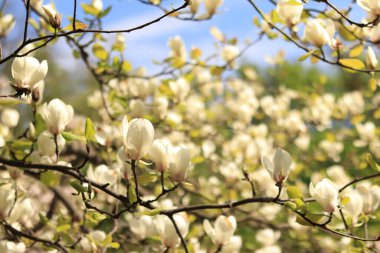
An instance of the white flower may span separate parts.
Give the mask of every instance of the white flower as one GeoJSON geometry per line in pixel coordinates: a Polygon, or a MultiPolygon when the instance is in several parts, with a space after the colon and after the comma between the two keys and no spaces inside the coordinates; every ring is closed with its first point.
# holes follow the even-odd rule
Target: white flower
{"type": "Polygon", "coordinates": [[[242,246],[242,240],[240,236],[232,236],[230,240],[224,245],[221,251],[221,253],[239,253],[242,246]]]}
{"type": "Polygon", "coordinates": [[[99,12],[102,11],[103,7],[103,3],[102,0],[92,0],[91,5],[93,7],[99,12]]]}
{"type": "Polygon", "coordinates": [[[271,162],[266,156],[261,156],[261,161],[263,165],[267,170],[275,182],[278,183],[286,181],[287,178],[291,169],[291,164],[292,162],[291,157],[288,152],[280,148],[277,148],[274,156],[271,162]]]}
{"type": "Polygon", "coordinates": [[[53,99],[47,104],[48,103],[43,104],[43,105],[40,112],[43,119],[44,119],[48,129],[51,133],[55,135],[60,133],[64,131],[65,127],[72,119],[74,115],[74,111],[72,106],[71,105],[67,105],[62,101],[59,99],[53,99]]]}
{"type": "Polygon", "coordinates": [[[10,14],[6,14],[6,15],[0,17],[0,36],[4,36],[6,35],[14,28],[15,24],[15,20],[14,16],[10,14]]]}
{"type": "Polygon", "coordinates": [[[369,214],[375,212],[378,207],[380,203],[380,187],[376,185],[372,185],[366,182],[357,185],[356,189],[357,189],[363,200],[363,211],[365,214],[369,214]]]}
{"type": "Polygon", "coordinates": [[[108,184],[113,185],[115,182],[116,184],[117,177],[116,172],[113,170],[109,169],[107,165],[102,164],[94,168],[93,168],[90,163],[89,169],[87,171],[87,176],[91,179],[101,184],[108,184]]]}
{"type": "Polygon", "coordinates": [[[198,12],[199,6],[202,0],[192,0],[191,3],[190,8],[192,13],[194,14],[198,12]]]}
{"type": "MultiPolygon", "coordinates": [[[[40,151],[41,156],[46,156],[51,157],[56,155],[56,146],[53,134],[47,131],[43,131],[38,137],[37,141],[38,147],[39,153],[40,151]]],[[[62,151],[65,145],[65,140],[61,134],[57,134],[57,139],[58,151],[62,151]]]]}
{"type": "Polygon", "coordinates": [[[19,121],[20,115],[18,111],[14,109],[8,108],[4,108],[1,114],[1,122],[6,126],[10,128],[16,127],[19,121]]]}
{"type": "Polygon", "coordinates": [[[26,246],[23,242],[17,243],[11,241],[1,240],[0,243],[0,252],[7,253],[22,253],[26,252],[26,246]]]}
{"type": "Polygon", "coordinates": [[[228,46],[224,46],[224,47],[221,54],[222,58],[225,62],[230,62],[232,61],[239,55],[240,51],[238,47],[233,45],[226,45],[228,46]]]}
{"type": "Polygon", "coordinates": [[[223,0],[204,0],[204,3],[206,11],[210,17],[213,13],[214,15],[217,9],[223,2],[223,0]]]}
{"type": "Polygon", "coordinates": [[[167,143],[166,143],[161,140],[155,139],[149,151],[149,155],[150,159],[154,162],[157,170],[163,172],[168,168],[169,164],[169,154],[168,147],[167,143]]]}
{"type": "Polygon", "coordinates": [[[315,187],[314,186],[312,182],[310,182],[309,189],[310,195],[321,205],[324,210],[330,213],[334,212],[334,211],[338,205],[338,197],[339,193],[334,184],[329,180],[325,178],[323,180],[318,183],[317,183],[315,187]]]}
{"type": "Polygon", "coordinates": [[[307,21],[304,32],[304,36],[305,40],[313,44],[317,47],[321,47],[327,43],[330,44],[332,40],[332,36],[324,25],[322,21],[318,19],[314,19],[310,21],[307,21]]]}
{"type": "Polygon", "coordinates": [[[130,228],[132,232],[139,240],[143,240],[149,237],[157,234],[153,218],[151,216],[143,215],[140,217],[131,217],[131,219],[128,219],[128,223],[130,228]]]}
{"type": "Polygon", "coordinates": [[[342,210],[343,210],[344,213],[353,219],[353,223],[355,223],[360,214],[363,212],[363,199],[359,192],[355,190],[350,190],[352,191],[348,191],[342,196],[349,198],[348,203],[345,204],[342,210]]]}
{"type": "Polygon", "coordinates": [[[12,64],[11,70],[12,72],[12,76],[15,81],[15,85],[20,88],[32,89],[35,84],[44,79],[47,73],[48,69],[48,65],[46,60],[44,60],[40,63],[36,58],[27,56],[25,57],[20,57],[15,59],[12,64]]]}
{"type": "Polygon", "coordinates": [[[237,224],[236,220],[234,216],[230,216],[228,217],[221,215],[216,220],[213,228],[211,224],[208,220],[203,220],[203,226],[208,236],[209,236],[215,245],[221,246],[227,244],[231,239],[236,229],[237,225],[237,224]]]}
{"type": "Polygon", "coordinates": [[[366,63],[368,68],[372,70],[376,69],[377,65],[378,65],[378,61],[374,51],[373,51],[372,47],[369,46],[367,50],[366,59],[366,63]]]}
{"type": "Polygon", "coordinates": [[[117,33],[115,39],[115,41],[113,45],[113,49],[120,51],[123,51],[125,49],[125,45],[126,41],[125,36],[121,33],[117,33]]]}
{"type": "Polygon", "coordinates": [[[49,21],[53,28],[59,28],[61,24],[61,19],[59,14],[58,14],[54,4],[50,3],[50,4],[43,5],[42,8],[44,11],[49,21]]]}
{"type": "Polygon", "coordinates": [[[280,231],[275,231],[269,228],[264,229],[260,230],[259,230],[256,235],[256,240],[265,246],[269,246],[273,245],[277,242],[281,235],[280,231]]]}
{"type": "Polygon", "coordinates": [[[182,147],[176,147],[171,151],[170,158],[169,166],[170,174],[171,179],[177,182],[181,182],[185,180],[186,178],[188,167],[189,169],[191,159],[190,155],[190,151],[186,148],[182,147]]]}
{"type": "Polygon", "coordinates": [[[106,238],[107,237],[106,233],[100,230],[94,230],[89,233],[87,237],[82,238],[79,243],[82,248],[84,252],[88,253],[97,252],[98,246],[102,245],[102,243],[106,238]]]}
{"type": "Polygon", "coordinates": [[[0,220],[3,218],[7,217],[12,206],[14,202],[15,194],[14,195],[14,190],[9,187],[9,185],[4,185],[0,187],[0,200],[1,198],[0,205],[0,220]]]}
{"type": "Polygon", "coordinates": [[[378,0],[357,0],[357,4],[368,13],[373,15],[375,16],[380,15],[380,1],[378,0]]]}
{"type": "Polygon", "coordinates": [[[292,1],[288,0],[280,0],[277,4],[276,8],[279,18],[284,21],[288,26],[292,26],[298,23],[300,20],[302,13],[303,9],[303,5],[301,1],[299,0],[292,1]]]}
{"type": "Polygon", "coordinates": [[[148,153],[150,147],[154,139],[155,132],[154,128],[152,124],[149,120],[140,118],[133,119],[129,124],[126,116],[125,116],[122,123],[123,127],[123,136],[124,150],[127,158],[134,160],[139,160],[148,153]]]}
{"type": "Polygon", "coordinates": [[[184,100],[189,93],[190,91],[190,85],[185,79],[181,77],[175,81],[171,81],[169,82],[169,86],[172,92],[174,93],[176,102],[180,102],[184,100]]]}
{"type": "Polygon", "coordinates": [[[182,63],[186,62],[187,56],[186,48],[184,43],[181,37],[180,36],[176,36],[170,39],[168,44],[171,50],[170,55],[172,57],[177,59],[182,63]]]}
{"type": "MultiPolygon", "coordinates": [[[[174,248],[180,243],[180,239],[172,222],[168,217],[163,215],[158,215],[155,221],[156,229],[159,235],[164,246],[167,248],[173,249],[174,248]]],[[[174,214],[173,218],[176,223],[180,233],[183,238],[187,235],[189,227],[189,223],[185,217],[179,214],[174,214]]]]}

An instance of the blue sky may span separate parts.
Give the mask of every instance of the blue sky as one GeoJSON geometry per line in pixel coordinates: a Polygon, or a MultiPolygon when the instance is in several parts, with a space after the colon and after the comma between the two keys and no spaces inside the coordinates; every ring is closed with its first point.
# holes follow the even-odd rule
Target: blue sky
{"type": "MultiPolygon", "coordinates": [[[[152,73],[157,67],[151,61],[156,60],[164,59],[168,54],[167,42],[170,37],[180,35],[184,40],[188,49],[192,46],[197,46],[201,48],[206,56],[214,52],[213,39],[209,33],[210,26],[217,26],[229,37],[238,37],[241,46],[246,38],[255,39],[258,31],[255,28],[252,22],[253,18],[256,14],[254,10],[246,0],[225,0],[222,6],[219,10],[219,14],[214,16],[212,20],[200,22],[182,21],[172,18],[167,18],[158,23],[138,31],[129,34],[125,34],[126,40],[126,51],[125,56],[135,67],[145,65],[152,73]]],[[[104,19],[104,29],[121,29],[130,28],[144,23],[162,15],[162,13],[159,9],[142,4],[134,0],[103,0],[104,6],[112,5],[113,7],[109,16],[104,19]]],[[[244,59],[260,64],[266,64],[263,60],[265,56],[273,56],[281,49],[285,49],[287,59],[294,59],[303,53],[292,44],[285,42],[280,39],[274,40],[269,40],[265,39],[249,50],[244,59]]],[[[59,47],[58,58],[62,64],[68,67],[76,67],[76,65],[67,53],[69,49],[63,40],[54,47],[59,47]]],[[[64,17],[72,16],[73,1],[67,0],[56,0],[55,2],[60,13],[64,17]]],[[[21,1],[12,0],[9,9],[22,17],[24,8],[23,7],[21,1]]],[[[183,0],[164,0],[165,6],[178,6],[182,4],[183,0]]],[[[365,12],[359,10],[354,12],[352,18],[358,21],[365,16],[365,12]]],[[[272,6],[268,6],[267,1],[259,0],[258,1],[265,12],[269,11],[272,6]]],[[[78,11],[78,19],[83,20],[85,16],[79,6],[78,11]]],[[[344,1],[331,1],[336,5],[344,7],[344,1]]],[[[67,18],[63,20],[63,26],[68,24],[67,18]]],[[[92,1],[86,0],[81,2],[88,3],[92,1]]],[[[44,4],[51,2],[44,0],[44,4]]],[[[19,34],[20,30],[13,32],[19,34]]]]}

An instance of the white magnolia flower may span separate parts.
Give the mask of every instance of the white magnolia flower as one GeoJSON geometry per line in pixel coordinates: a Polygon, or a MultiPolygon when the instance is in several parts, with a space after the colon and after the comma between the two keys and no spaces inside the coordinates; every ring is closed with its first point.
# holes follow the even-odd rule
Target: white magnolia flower
{"type": "Polygon", "coordinates": [[[14,28],[15,24],[15,20],[14,16],[10,14],[6,14],[6,15],[0,17],[0,36],[4,36],[6,35],[14,28]]]}
{"type": "Polygon", "coordinates": [[[190,85],[185,79],[181,77],[175,81],[171,81],[169,82],[169,86],[172,92],[174,93],[176,102],[180,102],[184,100],[189,93],[190,91],[190,85]]]}
{"type": "Polygon", "coordinates": [[[279,18],[285,22],[288,26],[292,26],[298,23],[300,20],[302,13],[303,9],[303,5],[301,0],[289,1],[291,0],[280,0],[277,4],[276,8],[279,18]]]}
{"type": "Polygon", "coordinates": [[[0,243],[0,252],[9,253],[22,253],[26,252],[26,245],[22,242],[18,243],[12,242],[14,241],[1,240],[0,243]]]}
{"type": "Polygon", "coordinates": [[[240,236],[232,236],[230,240],[225,244],[224,245],[221,251],[221,253],[239,253],[242,246],[242,240],[240,236]]]}
{"type": "Polygon", "coordinates": [[[147,154],[153,142],[155,133],[154,127],[150,121],[146,119],[138,118],[132,120],[128,123],[127,117],[125,116],[122,123],[123,131],[123,136],[124,150],[127,158],[134,160],[139,160],[147,154]]]}
{"type": "Polygon", "coordinates": [[[363,212],[363,199],[362,197],[357,190],[346,191],[345,193],[342,197],[350,199],[347,201],[349,202],[344,205],[343,209],[342,209],[344,213],[353,219],[353,223],[355,223],[360,214],[363,212]]]}
{"type": "Polygon", "coordinates": [[[55,135],[60,133],[64,130],[66,126],[72,119],[74,115],[74,111],[72,106],[71,105],[67,105],[62,101],[59,99],[54,99],[47,103],[43,104],[43,105],[40,112],[43,119],[44,119],[48,129],[51,133],[55,135]]]}
{"type": "Polygon", "coordinates": [[[233,45],[226,45],[222,50],[222,54],[221,52],[222,59],[226,62],[230,62],[232,61],[239,55],[240,51],[238,47],[233,45]]]}
{"type": "Polygon", "coordinates": [[[331,45],[332,41],[332,38],[335,32],[335,28],[334,25],[331,20],[327,21],[322,20],[318,19],[315,19],[307,21],[304,32],[304,39],[308,42],[312,43],[313,44],[317,47],[321,47],[327,44],[331,45]]]}
{"type": "Polygon", "coordinates": [[[179,36],[175,36],[169,40],[168,44],[171,50],[170,55],[170,56],[179,60],[184,63],[185,62],[186,62],[187,57],[187,53],[185,45],[181,37],[179,36]]]}
{"type": "MultiPolygon", "coordinates": [[[[38,147],[39,153],[40,151],[41,156],[45,156],[52,157],[56,155],[56,146],[53,134],[47,131],[43,131],[38,137],[37,141],[38,147]]],[[[58,152],[62,151],[65,145],[65,140],[61,134],[58,134],[57,137],[58,152]]]]}
{"type": "Polygon", "coordinates": [[[0,201],[0,220],[3,218],[7,217],[12,206],[14,202],[15,197],[14,190],[9,187],[9,185],[4,185],[0,187],[0,199],[3,201],[0,201]]]}
{"type": "Polygon", "coordinates": [[[219,245],[217,246],[222,246],[228,243],[231,239],[236,229],[237,225],[236,218],[233,216],[225,217],[227,216],[220,215],[216,220],[213,227],[209,221],[210,220],[204,220],[203,222],[203,226],[208,236],[210,237],[214,244],[219,245]]]}
{"type": "Polygon", "coordinates": [[[363,211],[365,214],[369,214],[374,212],[375,211],[376,211],[379,206],[380,202],[380,187],[376,185],[372,185],[367,182],[362,183],[358,184],[356,188],[361,196],[363,201],[363,211]]]}
{"type": "Polygon", "coordinates": [[[368,13],[374,16],[380,15],[380,1],[378,0],[358,0],[357,3],[358,5],[368,13]]]}
{"type": "Polygon", "coordinates": [[[156,235],[157,233],[154,222],[154,220],[151,216],[143,215],[140,217],[131,217],[128,221],[129,226],[132,232],[139,240],[143,240],[147,238],[148,237],[156,235]]]}
{"type": "Polygon", "coordinates": [[[273,180],[277,183],[284,182],[287,178],[291,169],[291,164],[292,162],[291,157],[288,152],[280,148],[277,148],[274,156],[271,162],[271,160],[265,156],[261,156],[261,161],[263,165],[267,170],[272,177],[273,180]]]}
{"type": "Polygon", "coordinates": [[[10,128],[16,127],[19,121],[20,115],[18,111],[14,109],[9,108],[5,108],[1,113],[1,122],[6,126],[10,128]]]}
{"type": "Polygon", "coordinates": [[[116,183],[117,178],[116,171],[112,170],[107,166],[103,164],[100,165],[94,168],[93,168],[90,163],[89,169],[87,171],[87,176],[91,179],[101,184],[108,184],[112,185],[115,183],[116,183]]]}
{"type": "Polygon", "coordinates": [[[325,178],[323,180],[318,183],[317,183],[315,187],[314,186],[312,182],[310,182],[309,189],[310,195],[321,205],[324,210],[330,213],[334,212],[334,211],[337,207],[339,203],[338,198],[339,193],[335,185],[329,180],[325,178]]]}
{"type": "MultiPolygon", "coordinates": [[[[163,244],[166,248],[172,249],[176,247],[180,242],[180,239],[172,222],[168,217],[163,215],[158,215],[155,221],[156,229],[160,237],[163,244]]],[[[189,224],[186,218],[183,216],[179,214],[174,214],[173,218],[176,223],[182,237],[186,237],[189,228],[189,224]]]]}
{"type": "Polygon", "coordinates": [[[103,3],[102,0],[92,0],[91,5],[95,9],[99,12],[102,11],[103,7],[103,3]]]}
{"type": "Polygon", "coordinates": [[[27,56],[25,57],[21,57],[17,58],[13,61],[11,69],[12,73],[12,76],[15,81],[15,85],[20,88],[32,89],[34,85],[44,79],[47,73],[48,69],[48,65],[46,60],[44,60],[40,63],[36,58],[27,56]]]}
{"type": "Polygon", "coordinates": [[[87,237],[82,238],[79,243],[85,253],[88,253],[97,252],[98,247],[102,245],[102,243],[106,238],[107,237],[106,233],[100,230],[94,230],[89,233],[87,237]]]}
{"type": "Polygon", "coordinates": [[[167,143],[161,140],[156,139],[153,143],[149,151],[149,155],[150,159],[154,162],[157,170],[163,172],[168,168],[169,164],[169,152],[167,143]]]}
{"type": "Polygon", "coordinates": [[[373,51],[372,47],[369,46],[367,50],[366,57],[366,63],[368,68],[373,70],[376,69],[377,65],[378,65],[378,61],[374,51],[373,51]]]}
{"type": "Polygon", "coordinates": [[[190,9],[193,14],[197,13],[199,8],[199,6],[202,0],[192,0],[191,2],[190,9]]]}
{"type": "Polygon", "coordinates": [[[207,14],[210,16],[214,14],[215,14],[215,13],[217,9],[223,2],[223,0],[204,0],[204,3],[207,14]]]}
{"type": "Polygon", "coordinates": [[[177,147],[172,150],[171,150],[169,166],[170,174],[171,179],[177,182],[181,182],[185,180],[186,179],[187,171],[190,166],[191,159],[190,152],[187,148],[181,147],[177,147]]]}
{"type": "Polygon", "coordinates": [[[279,231],[275,231],[269,228],[267,228],[265,229],[259,230],[256,235],[256,240],[265,246],[270,246],[275,244],[279,239],[281,235],[281,232],[279,231]]]}

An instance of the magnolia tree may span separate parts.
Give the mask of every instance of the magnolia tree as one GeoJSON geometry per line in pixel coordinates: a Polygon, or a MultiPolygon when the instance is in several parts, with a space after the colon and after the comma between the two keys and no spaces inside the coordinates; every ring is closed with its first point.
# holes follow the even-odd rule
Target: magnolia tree
{"type": "MultiPolygon", "coordinates": [[[[0,35],[4,41],[17,22],[24,25],[13,47],[3,48],[0,64],[10,64],[10,71],[3,70],[2,75],[10,79],[1,94],[0,157],[0,252],[225,252],[380,252],[380,167],[376,162],[380,157],[379,117],[380,94],[377,79],[377,47],[380,41],[380,0],[339,1],[317,0],[242,0],[251,11],[258,31],[251,39],[239,44],[238,38],[229,38],[215,26],[209,30],[215,41],[215,53],[207,56],[196,46],[189,49],[180,37],[169,38],[167,58],[158,63],[161,71],[148,75],[144,67],[134,68],[124,56],[125,46],[124,35],[149,26],[158,26],[161,19],[170,19],[174,22],[203,21],[221,14],[222,0],[137,0],[149,8],[160,8],[162,15],[130,29],[104,30],[101,20],[113,11],[100,0],[89,2],[67,1],[72,7],[72,16],[62,16],[53,4],[38,0],[25,0],[19,21],[7,11],[7,0],[2,0],[0,22],[0,35]],[[287,41],[289,47],[299,47],[299,61],[323,62],[337,69],[341,68],[366,77],[369,85],[340,93],[327,90],[324,78],[303,84],[306,89],[295,89],[262,81],[254,68],[240,63],[239,59],[253,45],[259,46],[262,39],[287,41]],[[43,82],[49,74],[48,66],[54,64],[38,57],[39,49],[48,48],[57,40],[68,42],[75,55],[98,84],[98,88],[86,101],[97,112],[96,116],[81,115],[58,97],[47,102],[44,98],[44,90],[55,89],[53,84],[43,82]],[[19,111],[29,107],[33,113],[33,119],[21,118],[19,111]],[[358,21],[351,18],[359,8],[368,14],[358,21]],[[61,22],[69,20],[70,25],[62,27],[61,22]],[[24,131],[20,134],[14,130],[16,126],[24,131]]],[[[272,63],[280,65],[283,59],[278,56],[272,63]]]]}

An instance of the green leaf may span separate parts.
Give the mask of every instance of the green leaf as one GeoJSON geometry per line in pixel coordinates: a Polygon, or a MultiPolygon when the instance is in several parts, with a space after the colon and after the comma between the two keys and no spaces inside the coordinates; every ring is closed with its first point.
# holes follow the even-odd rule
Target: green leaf
{"type": "Polygon", "coordinates": [[[371,168],[377,171],[380,171],[380,165],[375,162],[371,154],[369,153],[367,153],[366,156],[367,163],[369,164],[371,168]]]}
{"type": "Polygon", "coordinates": [[[162,208],[156,208],[158,209],[148,210],[143,212],[137,213],[137,215],[141,215],[154,216],[158,215],[161,211],[166,210],[162,208]]]}
{"type": "MultiPolygon", "coordinates": [[[[365,65],[361,60],[357,59],[349,58],[339,59],[339,63],[346,67],[352,68],[355,69],[364,69],[365,67],[365,65]]],[[[351,72],[355,70],[348,69],[347,70],[351,72]]]]}
{"type": "Polygon", "coordinates": [[[120,248],[120,244],[117,242],[111,242],[108,246],[111,248],[116,249],[120,248]]]}
{"type": "Polygon", "coordinates": [[[131,183],[128,189],[128,198],[130,203],[133,203],[137,201],[137,197],[136,195],[134,183],[131,183]]]}
{"type": "Polygon", "coordinates": [[[316,50],[312,50],[306,53],[307,54],[301,55],[298,59],[298,61],[301,62],[305,60],[311,56],[316,50]]]}
{"type": "Polygon", "coordinates": [[[130,62],[126,61],[125,60],[122,64],[122,69],[124,72],[128,72],[132,70],[132,66],[130,62]]]}
{"type": "Polygon", "coordinates": [[[78,140],[79,141],[86,141],[86,137],[67,132],[62,132],[62,135],[66,141],[70,141],[69,142],[78,140]]]}
{"type": "Polygon", "coordinates": [[[104,61],[108,59],[108,53],[101,44],[97,43],[95,45],[94,43],[92,50],[95,56],[100,60],[104,61]]]}
{"type": "MultiPolygon", "coordinates": [[[[88,25],[84,23],[77,21],[75,23],[75,28],[78,29],[84,30],[85,29],[89,26],[88,25]]],[[[63,30],[68,31],[72,31],[73,29],[73,25],[72,23],[70,24],[64,28],[63,29],[63,30]]]]}
{"type": "Polygon", "coordinates": [[[45,225],[46,224],[47,224],[49,220],[48,219],[46,216],[41,213],[39,213],[39,218],[41,223],[45,225]]]}
{"type": "Polygon", "coordinates": [[[144,174],[139,176],[138,177],[138,182],[144,185],[155,182],[157,180],[158,176],[159,175],[153,174],[144,174]]]}
{"type": "Polygon", "coordinates": [[[372,77],[372,79],[371,77],[368,83],[369,89],[369,90],[373,92],[376,91],[377,87],[377,81],[376,79],[372,77]]]}
{"type": "Polygon", "coordinates": [[[8,97],[2,97],[4,98],[0,98],[0,106],[11,106],[21,104],[27,104],[29,103],[20,99],[8,97]]]}
{"type": "Polygon", "coordinates": [[[301,191],[298,187],[294,186],[288,186],[287,189],[287,193],[290,199],[302,199],[303,197],[303,195],[301,191]]]}
{"type": "Polygon", "coordinates": [[[32,141],[23,139],[19,139],[21,140],[16,140],[7,142],[7,146],[8,146],[13,150],[22,150],[20,151],[28,150],[32,147],[33,143],[32,141]]]}
{"type": "Polygon", "coordinates": [[[96,142],[96,138],[95,137],[96,131],[94,126],[90,118],[88,118],[86,119],[85,128],[85,137],[87,141],[91,141],[96,142]]]}
{"type": "Polygon", "coordinates": [[[112,6],[110,6],[108,7],[99,14],[98,17],[101,18],[107,15],[108,15],[112,8],[112,6]]]}
{"type": "Polygon", "coordinates": [[[71,229],[71,225],[69,224],[63,224],[65,225],[61,225],[56,228],[56,231],[59,232],[64,232],[71,229]]]}
{"type": "Polygon", "coordinates": [[[354,47],[354,48],[350,50],[349,55],[349,57],[356,57],[360,55],[361,55],[362,51],[363,53],[364,46],[361,44],[358,45],[354,47]]]}
{"type": "Polygon", "coordinates": [[[70,185],[76,190],[78,191],[76,192],[83,193],[88,191],[88,188],[84,186],[78,181],[74,180],[75,181],[70,181],[70,185]]]}
{"type": "Polygon", "coordinates": [[[51,187],[56,186],[59,184],[60,178],[54,171],[49,171],[42,173],[40,177],[40,181],[47,186],[51,187]]]}

